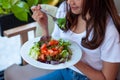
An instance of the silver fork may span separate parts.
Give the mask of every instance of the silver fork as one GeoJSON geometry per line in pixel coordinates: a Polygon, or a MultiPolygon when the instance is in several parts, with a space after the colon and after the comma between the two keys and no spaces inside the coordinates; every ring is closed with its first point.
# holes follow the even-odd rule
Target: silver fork
{"type": "Polygon", "coordinates": [[[65,25],[63,24],[61,25],[60,21],[59,23],[60,18],[57,18],[52,15],[47,11],[42,8],[41,10],[40,8],[41,11],[52,17],[53,21],[57,24],[60,29],[64,29],[65,27],[65,25]]]}
{"type": "Polygon", "coordinates": [[[41,10],[40,8],[41,11],[52,17],[53,21],[57,24],[58,24],[58,18],[57,18],[52,15],[47,11],[42,8],[41,10]]]}

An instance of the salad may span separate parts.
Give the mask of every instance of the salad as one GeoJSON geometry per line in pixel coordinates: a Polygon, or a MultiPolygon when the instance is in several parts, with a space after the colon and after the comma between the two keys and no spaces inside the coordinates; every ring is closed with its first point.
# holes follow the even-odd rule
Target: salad
{"type": "Polygon", "coordinates": [[[65,29],[66,19],[67,18],[58,18],[57,22],[60,29],[65,29]]]}
{"type": "Polygon", "coordinates": [[[68,47],[71,45],[69,41],[65,41],[62,39],[57,40],[53,39],[50,39],[50,40],[46,42],[42,41],[35,42],[33,46],[31,48],[29,54],[29,56],[38,61],[49,64],[58,64],[63,63],[70,60],[72,55],[71,49],[68,47]]]}

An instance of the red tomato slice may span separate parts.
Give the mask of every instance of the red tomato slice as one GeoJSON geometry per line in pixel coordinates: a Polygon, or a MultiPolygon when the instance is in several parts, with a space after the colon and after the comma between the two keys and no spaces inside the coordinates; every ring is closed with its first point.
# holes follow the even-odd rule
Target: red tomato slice
{"type": "Polygon", "coordinates": [[[53,56],[53,52],[55,52],[51,49],[48,49],[48,52],[50,56],[53,56]]]}
{"type": "Polygon", "coordinates": [[[47,53],[47,49],[41,49],[41,53],[43,54],[47,53]]]}
{"type": "Polygon", "coordinates": [[[44,43],[41,47],[40,49],[42,50],[43,49],[47,49],[47,44],[44,43]]]}
{"type": "Polygon", "coordinates": [[[48,44],[49,46],[53,45],[57,45],[59,42],[56,40],[50,40],[48,44]]]}
{"type": "Polygon", "coordinates": [[[42,61],[46,61],[45,56],[46,55],[42,54],[39,56],[39,60],[42,61]]]}
{"type": "Polygon", "coordinates": [[[53,52],[54,56],[58,55],[59,51],[58,52],[57,50],[53,52]]]}

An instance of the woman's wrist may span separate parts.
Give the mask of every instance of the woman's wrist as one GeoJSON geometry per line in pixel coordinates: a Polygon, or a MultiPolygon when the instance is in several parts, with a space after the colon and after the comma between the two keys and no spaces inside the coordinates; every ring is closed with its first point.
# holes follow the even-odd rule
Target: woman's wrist
{"type": "Polygon", "coordinates": [[[51,38],[52,37],[48,35],[46,36],[42,36],[40,40],[41,41],[49,41],[51,38]]]}
{"type": "Polygon", "coordinates": [[[42,35],[45,36],[49,36],[49,31],[47,26],[46,28],[42,28],[42,35]]]}

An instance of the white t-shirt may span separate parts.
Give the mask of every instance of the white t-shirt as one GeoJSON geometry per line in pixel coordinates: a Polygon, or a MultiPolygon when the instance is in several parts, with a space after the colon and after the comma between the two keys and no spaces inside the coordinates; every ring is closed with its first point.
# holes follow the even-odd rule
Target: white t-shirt
{"type": "MultiPolygon", "coordinates": [[[[59,28],[55,23],[55,25],[54,32],[53,30],[52,37],[55,38],[64,38],[75,41],[77,43],[78,43],[83,52],[83,55],[81,60],[92,67],[97,70],[101,70],[102,68],[102,61],[110,62],[113,63],[120,62],[120,44],[119,39],[120,41],[120,36],[111,18],[110,18],[108,22],[106,31],[105,36],[105,38],[102,44],[97,49],[91,50],[86,48],[81,45],[81,39],[86,35],[86,31],[82,32],[84,33],[77,34],[69,30],[66,32],[64,32],[60,29],[59,28]]],[[[58,10],[57,15],[55,16],[60,17],[64,17],[66,13],[65,7],[66,9],[66,7],[64,3],[62,3],[62,4],[58,10]]],[[[71,67],[70,68],[76,71],[81,73],[78,69],[73,66],[71,67]]],[[[88,37],[91,38],[91,36],[88,37]]]]}

